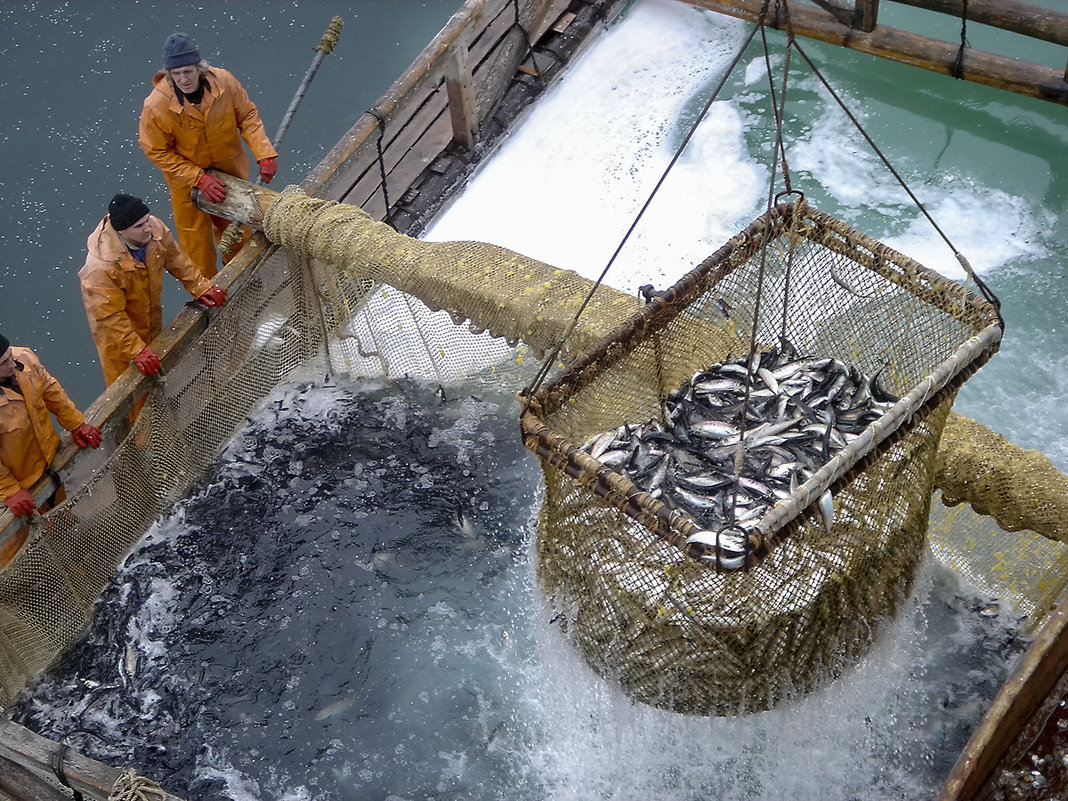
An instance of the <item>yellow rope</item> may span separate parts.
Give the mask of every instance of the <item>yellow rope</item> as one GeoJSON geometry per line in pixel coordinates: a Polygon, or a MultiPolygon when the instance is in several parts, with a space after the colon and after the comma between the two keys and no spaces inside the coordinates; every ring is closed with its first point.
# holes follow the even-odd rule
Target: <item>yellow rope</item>
{"type": "Polygon", "coordinates": [[[167,794],[158,784],[144,777],[138,776],[133,769],[126,769],[116,780],[112,790],[108,797],[108,801],[166,801],[167,794]]]}

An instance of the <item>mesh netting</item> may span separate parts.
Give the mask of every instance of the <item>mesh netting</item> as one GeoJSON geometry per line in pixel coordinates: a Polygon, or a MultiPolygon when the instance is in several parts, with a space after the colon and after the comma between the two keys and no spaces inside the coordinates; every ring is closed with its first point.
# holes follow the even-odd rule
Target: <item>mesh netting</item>
{"type": "MultiPolygon", "coordinates": [[[[636,699],[682,712],[729,714],[768,708],[784,698],[820,686],[867,649],[878,619],[891,615],[908,589],[924,543],[938,441],[957,386],[995,351],[1001,334],[993,306],[892,250],[803,204],[776,207],[648,306],[602,345],[533,396],[522,424],[527,445],[543,459],[547,490],[538,533],[539,578],[544,589],[566,613],[573,638],[595,669],[618,680],[636,699]],[[726,526],[745,535],[727,558],[690,508],[676,501],[681,485],[649,491],[577,447],[606,430],[657,421],[672,429],[681,385],[713,364],[749,357],[749,331],[771,353],[770,343],[788,342],[797,353],[838,360],[880,380],[900,401],[749,526],[726,526]],[[833,489],[833,517],[812,502],[833,489]],[[712,559],[701,538],[717,545],[712,559]],[[723,571],[726,562],[748,570],[723,571]]],[[[689,452],[715,450],[695,439],[689,452]]],[[[735,448],[736,465],[745,453],[735,448]]]]}
{"type": "MultiPolygon", "coordinates": [[[[441,384],[517,391],[530,381],[540,356],[555,345],[590,288],[580,277],[494,246],[472,242],[431,244],[403,237],[351,207],[305,197],[295,190],[280,196],[268,213],[268,233],[277,244],[246,271],[230,300],[153,388],[132,432],[115,447],[80,453],[76,471],[92,477],[39,522],[26,545],[0,577],[0,699],[7,703],[79,635],[116,566],[163,512],[190,491],[247,415],[282,381],[314,378],[331,369],[386,380],[407,376],[441,384]]],[[[691,559],[656,526],[636,520],[550,467],[536,552],[543,585],[566,609],[578,642],[600,671],[619,678],[635,696],[675,708],[722,711],[766,706],[795,688],[804,689],[837,671],[866,647],[877,615],[889,614],[908,586],[923,538],[936,446],[955,383],[949,379],[944,392],[925,384],[933,397],[854,469],[841,464],[806,490],[810,501],[826,478],[834,493],[835,529],[827,536],[819,514],[806,501],[780,535],[761,528],[763,560],[747,572],[719,573],[691,559]]],[[[790,302],[793,342],[807,351],[837,355],[871,373],[889,358],[884,374],[889,389],[903,395],[990,320],[986,305],[911,264],[895,261],[879,245],[849,238],[815,211],[804,218],[821,243],[799,244],[793,251],[793,266],[811,273],[790,302]],[[828,282],[820,252],[842,253],[828,282]],[[885,330],[904,332],[891,343],[885,330]]],[[[694,298],[708,285],[731,307],[730,318],[681,295],[657,299],[645,310],[666,307],[674,317],[641,347],[594,350],[596,343],[643,304],[602,286],[560,357],[566,363],[590,351],[601,354],[569,374],[590,385],[564,398],[556,390],[538,399],[544,410],[559,400],[546,421],[563,441],[581,443],[588,433],[660,413],[660,397],[702,365],[745,350],[754,280],[744,256],[758,242],[758,226],[706,262],[694,298]]],[[[1010,535],[965,505],[949,509],[936,502],[931,533],[937,554],[1040,621],[1049,595],[1068,573],[1063,545],[1030,532],[1010,535]]],[[[984,501],[983,511],[1008,516],[1037,502],[1024,491],[984,501]]],[[[784,308],[781,301],[767,304],[756,325],[761,341],[775,340],[784,308]]],[[[770,296],[781,296],[784,248],[778,243],[767,276],[770,296]]],[[[1047,470],[1046,494],[1058,493],[1065,476],[1047,470]]],[[[1013,522],[1047,533],[1043,516],[1013,522]]],[[[787,218],[778,211],[767,224],[780,233],[787,218]]],[[[971,500],[966,479],[953,499],[971,500]]],[[[1037,505],[1056,515],[1048,497],[1037,505]]]]}

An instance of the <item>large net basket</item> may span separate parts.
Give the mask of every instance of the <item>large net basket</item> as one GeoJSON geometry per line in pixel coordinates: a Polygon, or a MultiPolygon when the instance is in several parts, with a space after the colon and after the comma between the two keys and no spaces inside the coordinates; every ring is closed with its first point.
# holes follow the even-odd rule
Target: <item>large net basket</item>
{"type": "MultiPolygon", "coordinates": [[[[957,388],[999,347],[1001,328],[996,308],[985,299],[802,202],[776,205],[666,292],[647,292],[648,305],[593,350],[525,400],[521,423],[525,444],[540,457],[547,486],[537,541],[539,583],[565,622],[569,635],[595,670],[616,680],[635,699],[679,712],[726,715],[761,710],[826,683],[868,650],[880,618],[891,616],[908,591],[923,548],[938,440],[957,388]],[[711,526],[675,500],[672,488],[651,489],[591,447],[600,437],[670,429],[682,391],[717,364],[743,368],[752,392],[758,366],[788,347],[793,361],[831,360],[882,393],[880,412],[844,445],[745,523],[711,526]]],[[[727,509],[734,502],[749,429],[742,419],[733,452],[734,483],[714,502],[727,509]]]]}

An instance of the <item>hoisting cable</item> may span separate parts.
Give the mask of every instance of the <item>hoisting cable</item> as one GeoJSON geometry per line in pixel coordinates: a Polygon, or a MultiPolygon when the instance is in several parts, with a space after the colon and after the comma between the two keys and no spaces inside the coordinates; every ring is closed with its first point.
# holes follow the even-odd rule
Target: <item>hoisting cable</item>
{"type": "Polygon", "coordinates": [[[965,51],[968,46],[966,35],[966,31],[968,7],[968,0],[962,0],[961,24],[961,42],[957,54],[951,67],[950,73],[952,77],[959,79],[963,79],[963,64],[965,51]]]}
{"type": "Polygon", "coordinates": [[[541,75],[537,64],[532,41],[529,33],[520,20],[520,10],[518,0],[513,0],[514,14],[514,22],[512,27],[518,28],[521,32],[527,45],[528,54],[531,60],[533,71],[533,75],[539,82],[541,79],[541,75]]]}
{"type": "MultiPolygon", "coordinates": [[[[696,131],[741,59],[760,26],[756,24],[740,48],[709,99],[696,119],[647,199],[634,219],[597,279],[550,353],[546,357],[532,382],[520,393],[524,397],[522,413],[526,414],[531,399],[548,374],[565,342],[574,330],[593,296],[654,198],[696,131]]],[[[766,11],[771,0],[764,0],[761,17],[766,11]]]]}
{"type": "Polygon", "coordinates": [[[387,186],[387,176],[384,157],[383,141],[385,126],[385,121],[383,115],[379,112],[377,108],[372,108],[365,111],[377,120],[378,136],[376,141],[377,153],[377,160],[380,172],[382,193],[385,205],[385,211],[384,222],[392,227],[390,210],[391,206],[387,186]]]}
{"type": "Polygon", "coordinates": [[[818,78],[876,154],[948,246],[967,274],[968,280],[973,281],[985,299],[994,307],[1000,327],[1004,332],[1005,324],[1001,312],[1001,302],[994,293],[974,271],[967,259],[954,245],[938,225],[926,208],[889,161],[823,75],[798,42],[794,41],[794,46],[818,78]]]}
{"type": "MultiPolygon", "coordinates": [[[[786,4],[776,0],[777,10],[783,7],[788,34],[788,41],[783,67],[781,88],[777,98],[776,93],[768,43],[762,13],[760,28],[772,110],[775,126],[775,140],[772,148],[773,154],[766,206],[766,213],[770,214],[777,197],[775,189],[781,159],[783,181],[786,187],[785,193],[793,193],[786,156],[783,133],[783,123],[790,62],[790,52],[793,41],[792,27],[789,22],[789,10],[786,4]]],[[[739,424],[739,439],[734,458],[734,477],[730,510],[730,521],[717,534],[735,527],[734,514],[737,504],[745,450],[745,438],[753,380],[759,363],[757,329],[763,297],[770,229],[766,229],[763,234],[752,315],[753,323],[750,333],[749,351],[746,361],[747,372],[739,424]]],[[[784,300],[784,314],[780,338],[784,339],[786,321],[784,300]]],[[[747,563],[750,543],[747,536],[745,542],[747,563]]],[[[785,283],[788,290],[789,280],[788,274],[785,283]]],[[[719,553],[717,549],[717,567],[719,563],[719,553]]]]}

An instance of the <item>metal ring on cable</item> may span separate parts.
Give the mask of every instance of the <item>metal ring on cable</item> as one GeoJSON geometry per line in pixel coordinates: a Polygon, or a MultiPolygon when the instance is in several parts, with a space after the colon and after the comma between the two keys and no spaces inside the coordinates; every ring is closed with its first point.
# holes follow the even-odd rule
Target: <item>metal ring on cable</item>
{"type": "Polygon", "coordinates": [[[790,188],[792,189],[787,189],[780,192],[774,196],[774,205],[778,205],[781,198],[790,195],[796,195],[799,201],[805,198],[804,192],[800,190],[790,188]]]}

